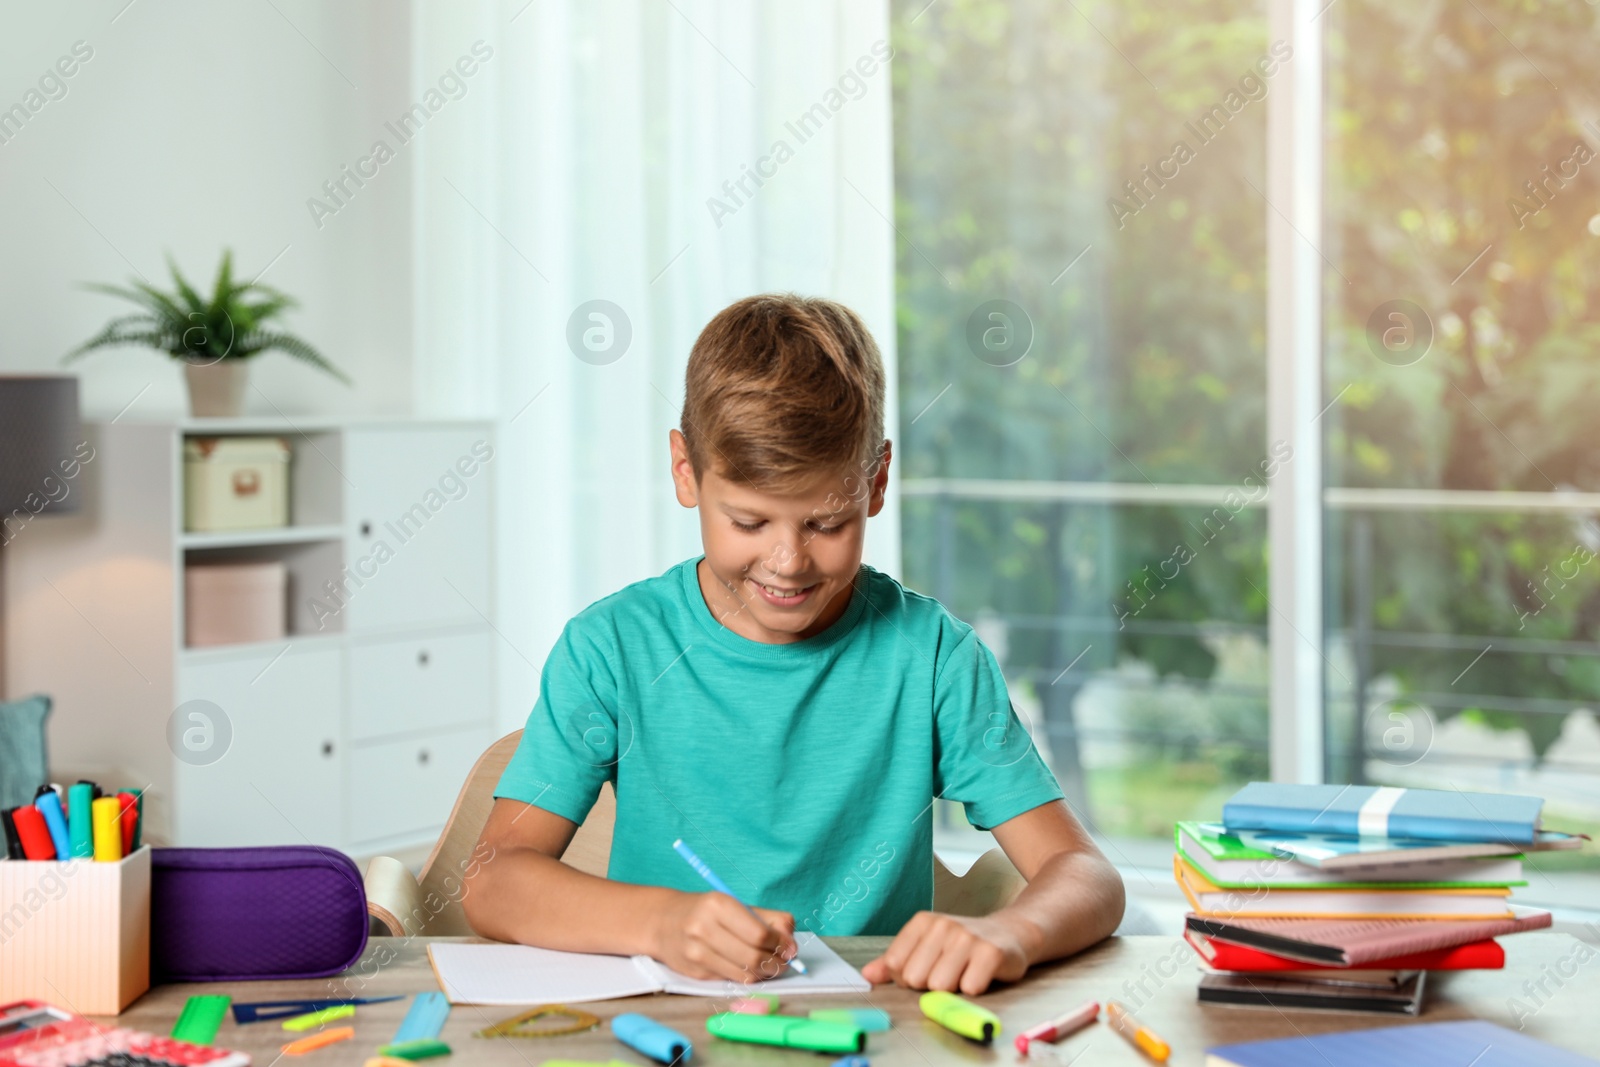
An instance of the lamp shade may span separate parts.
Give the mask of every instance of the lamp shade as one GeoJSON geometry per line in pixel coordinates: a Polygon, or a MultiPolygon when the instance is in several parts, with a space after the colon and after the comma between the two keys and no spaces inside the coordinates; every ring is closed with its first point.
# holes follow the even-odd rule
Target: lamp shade
{"type": "Polygon", "coordinates": [[[44,513],[57,514],[77,511],[83,494],[72,489],[67,472],[76,470],[72,463],[82,440],[78,407],[78,384],[76,376],[0,376],[0,522],[20,511],[31,515],[44,513]]]}

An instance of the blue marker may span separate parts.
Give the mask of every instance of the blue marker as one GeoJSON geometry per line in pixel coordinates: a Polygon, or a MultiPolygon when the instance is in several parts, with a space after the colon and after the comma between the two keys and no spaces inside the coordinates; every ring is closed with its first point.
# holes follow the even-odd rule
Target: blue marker
{"type": "Polygon", "coordinates": [[[47,786],[42,788],[33,804],[43,815],[50,836],[55,847],[57,859],[65,860],[72,856],[70,836],[66,818],[60,802],[60,798],[54,790],[47,786]]]}
{"type": "MultiPolygon", "coordinates": [[[[758,922],[767,927],[767,923],[721,880],[682,840],[674,840],[672,848],[716,891],[724,894],[738,901],[758,922]]],[[[797,956],[786,963],[799,974],[804,975],[809,973],[803,962],[797,956]]]]}
{"type": "Polygon", "coordinates": [[[692,1055],[692,1046],[687,1038],[643,1015],[635,1013],[624,1013],[613,1018],[610,1023],[613,1034],[622,1042],[641,1054],[662,1063],[676,1066],[688,1063],[692,1055]]]}

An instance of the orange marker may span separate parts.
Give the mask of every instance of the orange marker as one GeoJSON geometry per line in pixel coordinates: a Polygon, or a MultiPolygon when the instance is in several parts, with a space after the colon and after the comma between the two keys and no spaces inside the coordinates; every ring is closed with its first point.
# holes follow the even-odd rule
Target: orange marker
{"type": "Polygon", "coordinates": [[[353,1027],[346,1026],[328,1030],[282,1045],[282,1053],[290,1055],[301,1055],[341,1041],[351,1039],[355,1033],[353,1027]]]}
{"type": "Polygon", "coordinates": [[[1164,1063],[1170,1056],[1170,1046],[1162,1039],[1144,1026],[1120,1003],[1113,1001],[1106,1003],[1107,1023],[1119,1034],[1147,1056],[1159,1063],[1164,1063]]]}

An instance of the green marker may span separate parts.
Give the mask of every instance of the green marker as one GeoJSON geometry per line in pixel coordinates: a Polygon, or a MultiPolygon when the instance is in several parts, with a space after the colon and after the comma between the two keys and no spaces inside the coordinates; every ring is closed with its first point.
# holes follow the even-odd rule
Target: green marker
{"type": "Polygon", "coordinates": [[[782,1015],[755,1015],[732,1013],[720,1013],[709,1017],[706,1024],[709,1034],[726,1040],[835,1053],[862,1052],[866,1042],[865,1033],[857,1026],[782,1015]]]}
{"type": "Polygon", "coordinates": [[[378,1048],[379,1055],[414,1061],[439,1056],[450,1055],[452,1051],[449,1045],[435,1038],[421,1038],[413,1040],[389,1044],[378,1048]]]}
{"type": "Polygon", "coordinates": [[[68,787],[68,809],[69,837],[72,858],[90,858],[94,855],[91,810],[96,790],[92,783],[81,781],[68,787]]]}
{"type": "Polygon", "coordinates": [[[987,1044],[1002,1031],[999,1018],[991,1012],[979,1006],[947,992],[930,990],[919,998],[919,1005],[924,1015],[945,1028],[971,1040],[987,1044]]]}

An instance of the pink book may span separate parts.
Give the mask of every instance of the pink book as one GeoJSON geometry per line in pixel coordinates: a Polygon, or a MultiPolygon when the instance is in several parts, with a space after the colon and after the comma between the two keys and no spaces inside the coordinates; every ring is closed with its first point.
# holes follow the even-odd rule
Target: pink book
{"type": "Polygon", "coordinates": [[[1342,967],[1359,966],[1397,956],[1437,950],[1509,934],[1550,927],[1553,918],[1548,911],[1512,905],[1513,918],[1480,920],[1392,920],[1261,918],[1223,918],[1191,914],[1186,917],[1187,928],[1219,941],[1247,946],[1290,959],[1342,967]]]}

